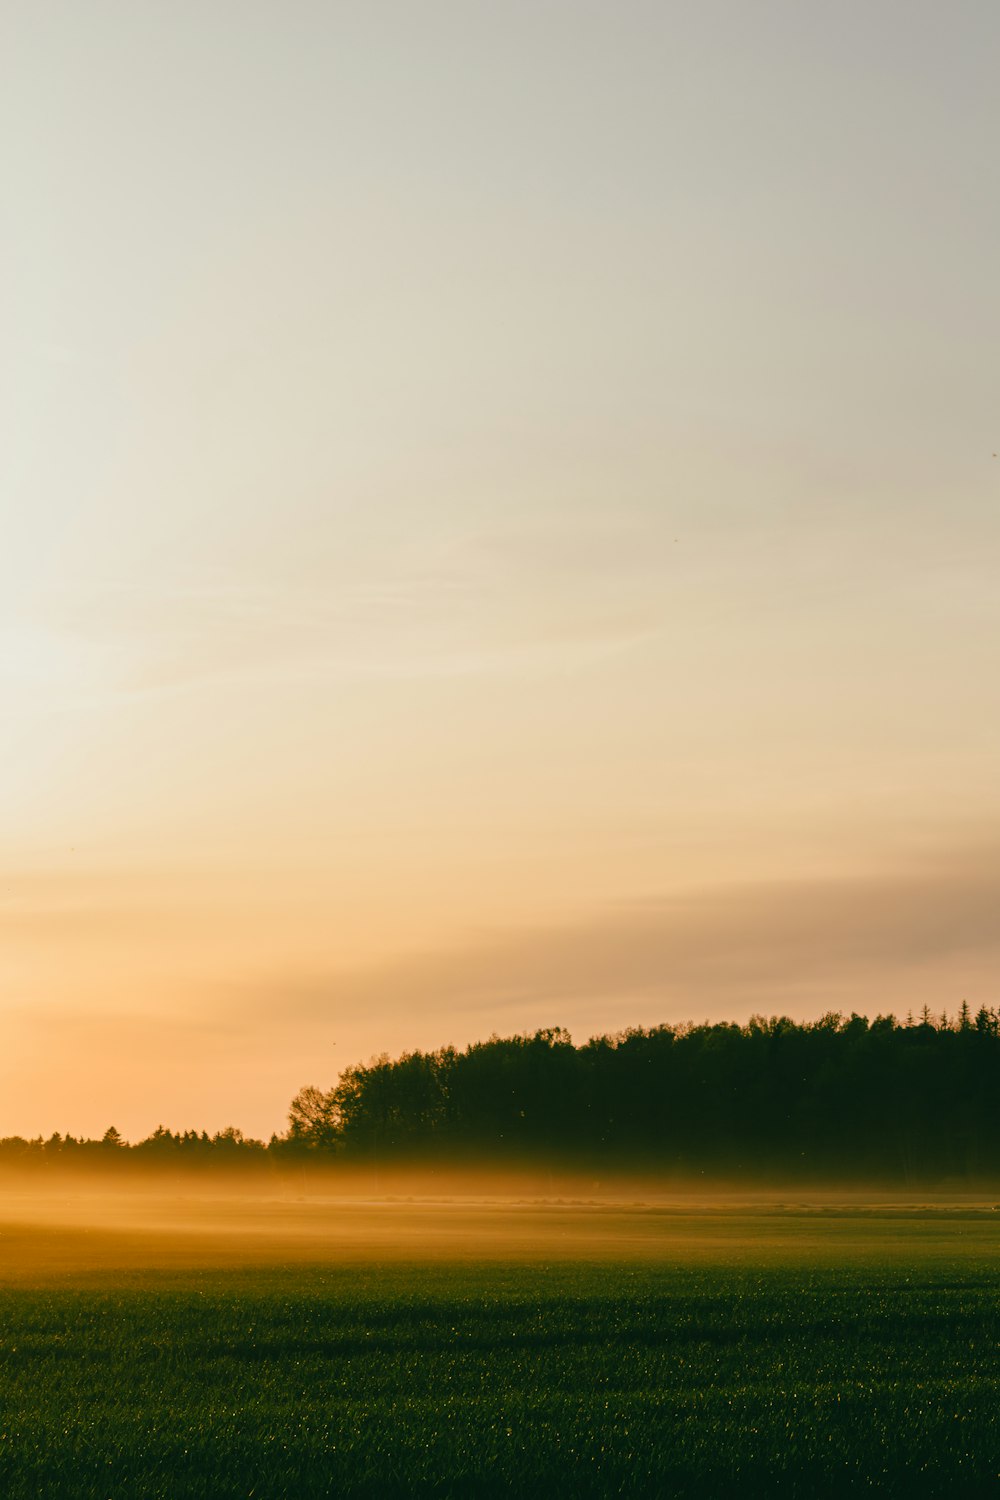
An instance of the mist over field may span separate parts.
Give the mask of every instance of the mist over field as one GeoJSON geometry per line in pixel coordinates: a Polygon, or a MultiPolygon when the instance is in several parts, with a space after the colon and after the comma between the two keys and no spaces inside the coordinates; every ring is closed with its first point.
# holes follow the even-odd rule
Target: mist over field
{"type": "Polygon", "coordinates": [[[0,1219],[0,1388],[5,1403],[0,1478],[13,1500],[49,1493],[81,1500],[107,1495],[155,1497],[402,1495],[606,1495],[835,1496],[874,1489],[901,1497],[986,1494],[995,1477],[1000,1211],[973,1196],[917,1201],[871,1196],[763,1198],[727,1193],[552,1201],[482,1192],[395,1199],[321,1193],[277,1196],[164,1184],[158,1174],[130,1192],[3,1189],[0,1219]]]}
{"type": "Polygon", "coordinates": [[[633,1182],[627,1197],[617,1190],[578,1196],[570,1182],[558,1197],[513,1195],[510,1179],[483,1177],[431,1184],[417,1174],[396,1177],[394,1193],[379,1197],[361,1194],[358,1183],[298,1182],[283,1191],[248,1192],[245,1182],[202,1184],[179,1178],[166,1186],[158,1176],[142,1177],[124,1193],[99,1180],[31,1189],[5,1180],[0,1218],[0,1283],[19,1285],[55,1281],[68,1286],[98,1280],[107,1287],[138,1272],[237,1271],[245,1267],[312,1268],[357,1272],[387,1265],[448,1268],[572,1265],[619,1267],[696,1267],[701,1263],[753,1266],[863,1264],[886,1256],[904,1266],[912,1255],[975,1255],[1000,1249],[1000,1207],[975,1193],[913,1195],[803,1189],[749,1193],[723,1186],[709,1192],[692,1183],[668,1193],[633,1182]]]}

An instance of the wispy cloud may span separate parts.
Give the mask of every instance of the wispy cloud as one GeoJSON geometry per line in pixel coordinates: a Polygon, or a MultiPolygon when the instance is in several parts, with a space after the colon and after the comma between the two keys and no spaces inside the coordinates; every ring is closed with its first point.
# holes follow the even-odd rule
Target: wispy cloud
{"type": "Polygon", "coordinates": [[[128,640],[131,656],[116,685],[122,693],[162,693],[224,680],[271,682],[276,679],[401,678],[537,673],[576,668],[631,648],[657,634],[657,609],[651,585],[637,590],[631,563],[649,573],[649,551],[632,539],[615,562],[607,531],[565,536],[566,555],[560,567],[551,565],[559,544],[555,530],[506,533],[359,568],[355,574],[342,558],[322,585],[304,568],[302,578],[214,574],[177,579],[171,584],[118,580],[65,608],[59,625],[93,642],[128,640]]]}
{"type": "Polygon", "coordinates": [[[89,916],[107,933],[128,934],[138,920],[142,942],[131,952],[128,1001],[34,999],[28,981],[8,987],[5,1095],[9,1129],[104,1128],[111,1116],[130,1132],[151,1130],[164,1109],[173,1122],[239,1123],[264,1133],[280,1126],[285,1103],[309,1079],[326,1085],[343,1066],[378,1053],[468,1041],[553,1024],[567,1025],[577,1039],[627,1026],[694,1019],[740,1020],[757,1011],[807,1018],[830,1008],[868,1012],[956,1009],[960,1002],[997,1004],[1000,973],[1000,842],[985,842],[899,868],[845,878],[742,885],[612,903],[560,923],[476,932],[439,951],[414,953],[363,969],[311,970],[293,954],[264,978],[258,963],[244,982],[181,973],[150,995],[142,985],[144,954],[157,952],[156,934],[143,926],[157,902],[135,905],[121,879],[76,882],[43,873],[26,885],[2,922],[9,938],[40,936],[74,947],[89,916]],[[89,1055],[87,1090],[78,1082],[81,1055],[89,1055]],[[148,1077],[156,1078],[156,1098],[150,1099],[148,1077]]]}
{"type": "MultiPolygon", "coordinates": [[[[333,973],[283,985],[276,977],[272,994],[286,1016],[346,1016],[363,1007],[371,1030],[379,1014],[396,1017],[400,1009],[460,1018],[463,1029],[488,1030],[523,1017],[533,1024],[576,1017],[603,1028],[632,1022],[656,1009],[659,1019],[746,1014],[747,1008],[786,1008],[799,1015],[831,1002],[871,1009],[907,1008],[907,995],[954,1007],[963,996],[956,987],[974,971],[984,983],[1000,978],[1000,847],[984,846],[940,857],[915,869],[837,879],[747,885],[612,905],[558,925],[486,933],[448,951],[419,955],[358,974],[333,973]]],[[[265,1008],[271,1000],[259,991],[257,1003],[265,1008]]]]}

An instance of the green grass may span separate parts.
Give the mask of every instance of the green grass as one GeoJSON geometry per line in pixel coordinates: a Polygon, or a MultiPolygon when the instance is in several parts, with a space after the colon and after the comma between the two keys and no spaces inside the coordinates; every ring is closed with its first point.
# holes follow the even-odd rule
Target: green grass
{"type": "Polygon", "coordinates": [[[234,1254],[233,1269],[102,1265],[77,1285],[63,1276],[0,1290],[0,1493],[8,1500],[42,1497],[255,1497],[451,1495],[840,1495],[861,1491],[910,1497],[1000,1493],[1000,1273],[994,1224],[953,1220],[929,1233],[923,1221],[852,1223],[850,1240],[837,1219],[826,1247],[814,1224],[790,1223],[783,1250],[705,1251],[652,1255],[474,1260],[466,1256],[428,1262],[254,1264],[234,1254]]]}

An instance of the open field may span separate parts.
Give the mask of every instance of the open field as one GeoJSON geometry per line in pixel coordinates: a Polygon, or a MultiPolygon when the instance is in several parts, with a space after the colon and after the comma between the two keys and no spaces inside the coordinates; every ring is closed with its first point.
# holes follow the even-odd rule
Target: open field
{"type": "Polygon", "coordinates": [[[246,1201],[177,1196],[27,1198],[8,1193],[0,1222],[0,1493],[7,1497],[265,1497],[434,1494],[835,1495],[864,1490],[906,1496],[1000,1493],[1000,1215],[987,1202],[702,1202],[598,1203],[246,1201]]]}

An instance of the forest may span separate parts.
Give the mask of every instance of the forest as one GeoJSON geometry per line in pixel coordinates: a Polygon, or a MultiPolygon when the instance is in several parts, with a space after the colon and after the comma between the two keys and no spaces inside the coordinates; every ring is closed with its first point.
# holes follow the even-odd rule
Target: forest
{"type": "Polygon", "coordinates": [[[708,1024],[636,1028],[576,1045],[559,1028],[428,1053],[417,1051],[348,1068],[332,1090],[304,1089],[292,1103],[288,1144],[355,1159],[376,1153],[387,1161],[536,1162],[601,1174],[624,1171],[669,1177],[703,1174],[734,1181],[762,1178],[912,1181],[1000,1176],[1000,1013],[983,1008],[973,1017],[964,1004],[956,1016],[909,1018],[828,1015],[811,1023],[755,1016],[748,1024],[708,1024]]]}
{"type": "Polygon", "coordinates": [[[1000,1179],[1000,1011],[962,1007],[954,1017],[826,1016],[811,1022],[754,1016],[748,1023],[661,1025],[594,1037],[579,1046],[559,1027],[467,1045],[381,1057],[346,1068],[333,1088],[303,1087],[291,1102],[287,1130],[263,1143],[232,1127],[214,1134],[159,1128],[149,1137],[130,1145],[112,1125],[98,1141],[68,1136],[0,1139],[0,1166],[270,1170],[284,1166],[468,1168],[513,1167],[580,1173],[598,1179],[626,1173],[665,1181],[698,1177],[733,1183],[765,1181],[865,1181],[899,1185],[1000,1179]]]}

